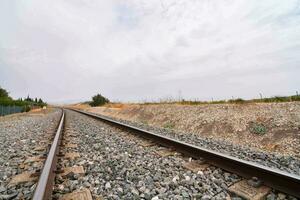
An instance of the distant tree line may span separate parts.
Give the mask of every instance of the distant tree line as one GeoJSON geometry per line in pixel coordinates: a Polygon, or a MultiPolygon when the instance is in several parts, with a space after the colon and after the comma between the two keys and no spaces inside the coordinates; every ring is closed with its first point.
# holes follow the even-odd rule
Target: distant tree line
{"type": "Polygon", "coordinates": [[[31,98],[29,95],[25,98],[20,98],[16,100],[9,96],[9,92],[0,86],[0,105],[5,106],[22,106],[24,109],[24,111],[29,111],[33,106],[37,106],[42,107],[47,105],[46,101],[45,103],[41,98],[31,98]]]}

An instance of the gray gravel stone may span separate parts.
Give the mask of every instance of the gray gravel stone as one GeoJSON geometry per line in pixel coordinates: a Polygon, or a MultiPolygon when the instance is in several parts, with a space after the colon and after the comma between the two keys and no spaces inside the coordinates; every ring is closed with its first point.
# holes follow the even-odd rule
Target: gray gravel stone
{"type": "Polygon", "coordinates": [[[1,150],[0,159],[0,192],[1,194],[0,199],[31,199],[36,185],[34,182],[24,183],[14,186],[9,186],[8,184],[12,177],[25,171],[31,172],[35,172],[43,167],[35,163],[28,164],[28,169],[25,170],[21,165],[27,157],[42,155],[47,152],[39,152],[32,150],[37,146],[41,146],[40,141],[45,139],[45,135],[52,132],[54,133],[57,126],[60,115],[60,110],[52,110],[54,111],[47,114],[26,114],[18,116],[11,116],[0,118],[0,152],[1,150]]]}
{"type": "Polygon", "coordinates": [[[6,200],[15,199],[13,198],[17,197],[18,193],[16,192],[12,194],[2,195],[0,195],[0,199],[3,200],[1,199],[6,200]]]}
{"type": "MultiPolygon", "coordinates": [[[[204,171],[206,173],[200,174],[196,174],[189,172],[181,166],[185,161],[184,157],[179,156],[161,157],[154,152],[163,148],[158,146],[146,147],[139,146],[137,143],[144,141],[138,138],[128,139],[128,133],[96,120],[68,110],[66,116],[66,129],[69,129],[78,134],[77,140],[78,144],[78,151],[82,155],[72,163],[67,160],[63,160],[60,165],[66,167],[74,165],[82,165],[86,171],[85,177],[79,178],[85,181],[80,181],[72,187],[65,185],[71,191],[83,185],[88,186],[95,195],[100,195],[108,199],[113,199],[116,197],[119,199],[138,199],[142,198],[147,199],[157,198],[162,199],[190,199],[193,197],[201,197],[206,194],[210,196],[215,195],[220,191],[224,190],[217,180],[216,184],[210,177],[217,177],[221,180],[224,176],[222,170],[217,170],[213,167],[204,171]],[[87,180],[91,185],[86,184],[87,180]],[[202,185],[203,181],[207,185],[202,185]]],[[[234,183],[231,178],[226,182],[230,184],[234,183]]],[[[233,180],[238,181],[239,179],[233,180]]]]}
{"type": "Polygon", "coordinates": [[[2,186],[0,186],[0,193],[4,192],[5,190],[6,192],[6,188],[2,186]]]}
{"type": "Polygon", "coordinates": [[[266,199],[269,200],[275,200],[276,199],[276,195],[274,193],[270,193],[272,194],[267,195],[266,199]]]}
{"type": "Polygon", "coordinates": [[[218,140],[211,138],[205,138],[205,139],[200,136],[196,134],[191,134],[176,132],[170,129],[166,129],[155,127],[153,127],[143,123],[139,123],[120,119],[116,119],[111,117],[105,116],[106,117],[115,120],[147,130],[176,139],[192,144],[209,149],[213,150],[239,158],[245,160],[250,161],[264,165],[273,168],[277,168],[283,171],[291,173],[300,175],[300,160],[294,157],[289,156],[285,156],[278,154],[255,150],[247,147],[235,145],[232,144],[223,140],[218,140]]]}
{"type": "Polygon", "coordinates": [[[248,184],[252,186],[257,188],[258,187],[262,185],[262,181],[260,180],[256,177],[253,177],[247,181],[248,184]]]}
{"type": "MultiPolygon", "coordinates": [[[[58,165],[65,167],[76,165],[82,165],[86,172],[84,176],[77,178],[78,182],[73,184],[73,186],[65,185],[70,192],[85,185],[89,187],[93,196],[103,196],[104,199],[209,199],[226,199],[227,195],[227,187],[242,179],[238,176],[224,171],[218,168],[211,166],[204,170],[197,173],[192,173],[181,166],[189,159],[180,155],[165,157],[160,157],[154,152],[165,148],[159,146],[143,147],[138,144],[144,140],[131,135],[126,132],[94,119],[85,116],[72,111],[67,111],[66,116],[66,123],[65,127],[77,134],[76,141],[78,145],[77,152],[80,152],[81,157],[71,162],[68,160],[62,160],[58,165]]],[[[55,195],[58,199],[64,192],[56,190],[55,195]]],[[[57,183],[64,183],[56,178],[57,183]]]]}
{"type": "Polygon", "coordinates": [[[210,200],[212,197],[209,195],[205,195],[200,199],[203,200],[210,200]]]}

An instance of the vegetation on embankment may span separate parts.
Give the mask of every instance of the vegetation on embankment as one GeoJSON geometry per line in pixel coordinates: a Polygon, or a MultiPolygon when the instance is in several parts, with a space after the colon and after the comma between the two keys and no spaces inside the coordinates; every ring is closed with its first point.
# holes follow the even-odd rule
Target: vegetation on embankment
{"type": "Polygon", "coordinates": [[[233,104],[253,103],[270,103],[289,102],[300,101],[300,95],[296,94],[297,95],[285,96],[277,96],[265,98],[255,99],[251,99],[247,100],[240,98],[225,100],[208,101],[190,100],[180,99],[182,100],[176,100],[172,98],[167,99],[163,99],[156,101],[146,101],[142,103],[138,103],[138,104],[145,105],[167,104],[173,104],[190,105],[194,105],[213,104],[228,104],[226,103],[233,104]]]}

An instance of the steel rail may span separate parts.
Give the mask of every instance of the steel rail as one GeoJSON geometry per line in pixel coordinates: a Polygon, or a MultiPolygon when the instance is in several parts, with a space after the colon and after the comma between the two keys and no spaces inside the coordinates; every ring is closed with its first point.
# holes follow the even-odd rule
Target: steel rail
{"type": "Polygon", "coordinates": [[[54,138],[46,160],[41,174],[40,175],[38,183],[34,193],[33,200],[46,200],[51,199],[53,189],[57,159],[58,159],[57,155],[59,151],[59,147],[61,142],[63,127],[65,114],[63,109],[60,121],[54,138]]]}
{"type": "Polygon", "coordinates": [[[145,138],[153,140],[158,143],[162,145],[174,148],[178,151],[182,153],[190,156],[196,158],[203,158],[209,163],[213,165],[221,168],[225,170],[239,175],[245,178],[258,177],[266,185],[278,190],[294,196],[300,198],[300,176],[298,175],[285,172],[278,169],[274,169],[260,164],[249,161],[247,161],[228,155],[211,150],[207,149],[174,139],[139,128],[129,125],[123,123],[109,118],[88,112],[83,111],[71,108],[69,109],[83,114],[103,121],[123,129],[129,130],[145,138]]]}

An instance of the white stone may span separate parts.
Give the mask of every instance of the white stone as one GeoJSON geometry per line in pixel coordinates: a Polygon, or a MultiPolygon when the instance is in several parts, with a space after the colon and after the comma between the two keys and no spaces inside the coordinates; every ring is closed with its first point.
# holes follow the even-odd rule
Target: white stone
{"type": "Polygon", "coordinates": [[[105,189],[110,189],[111,187],[110,181],[109,183],[108,181],[105,185],[105,189]]]}

